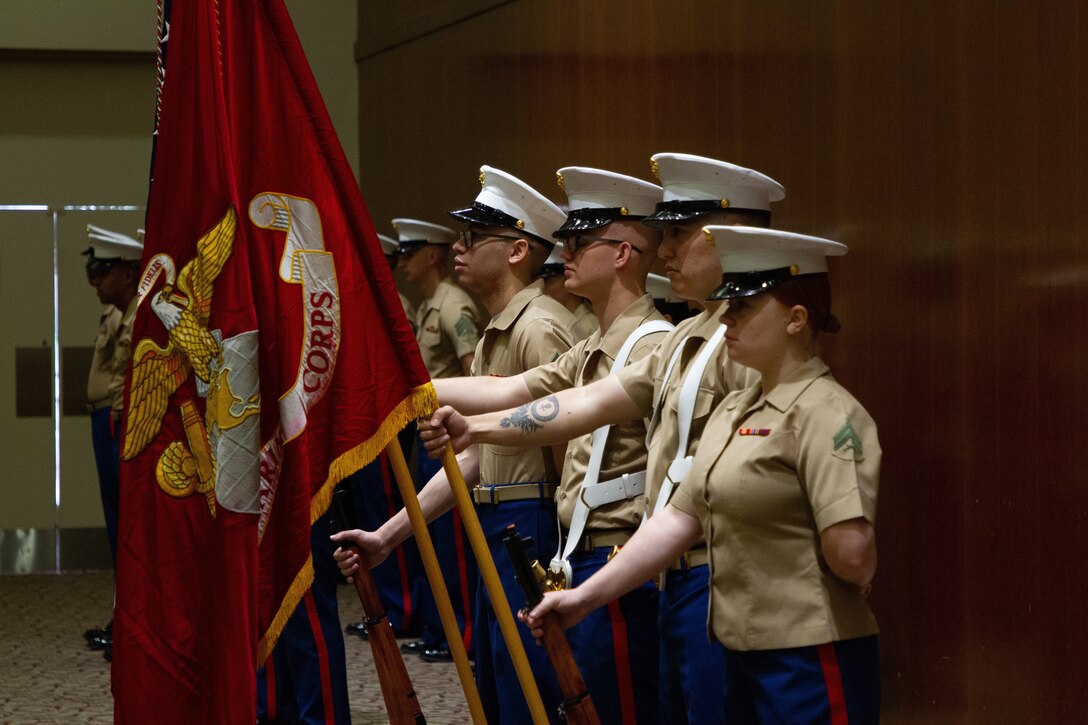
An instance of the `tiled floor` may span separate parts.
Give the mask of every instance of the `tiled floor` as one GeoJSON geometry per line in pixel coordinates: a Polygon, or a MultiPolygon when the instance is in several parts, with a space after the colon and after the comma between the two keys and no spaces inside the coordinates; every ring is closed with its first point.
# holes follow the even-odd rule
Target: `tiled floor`
{"type": "MultiPolygon", "coordinates": [[[[100,572],[54,575],[22,575],[0,576],[0,724],[70,725],[80,723],[111,723],[113,703],[109,690],[109,666],[100,653],[86,649],[82,634],[85,629],[107,621],[112,601],[112,574],[100,572]]],[[[427,663],[414,656],[406,656],[406,662],[428,723],[450,724],[470,722],[465,701],[453,664],[427,663]]],[[[387,722],[368,644],[352,636],[347,639],[347,661],[352,720],[357,725],[387,722]]],[[[342,586],[339,591],[342,621],[362,620],[362,610],[353,588],[342,586]]]]}

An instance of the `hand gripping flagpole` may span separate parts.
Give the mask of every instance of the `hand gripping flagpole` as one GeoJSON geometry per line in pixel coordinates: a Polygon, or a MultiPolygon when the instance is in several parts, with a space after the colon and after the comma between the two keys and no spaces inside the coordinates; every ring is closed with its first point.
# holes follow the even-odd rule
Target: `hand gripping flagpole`
{"type": "Polygon", "coordinates": [[[524,647],[494,563],[452,446],[448,442],[443,452],[442,461],[451,489],[455,496],[469,540],[476,558],[478,568],[482,577],[498,621],[531,715],[535,725],[547,725],[549,720],[528,662],[524,647]]]}
{"type": "MultiPolygon", "coordinates": [[[[473,676],[464,643],[439,566],[433,545],[399,441],[395,436],[385,448],[408,515],[449,646],[474,724],[483,725],[487,723],[482,704],[473,676]]],[[[454,461],[454,466],[463,489],[464,483],[454,461]]],[[[474,519],[478,531],[480,524],[474,519]]]]}

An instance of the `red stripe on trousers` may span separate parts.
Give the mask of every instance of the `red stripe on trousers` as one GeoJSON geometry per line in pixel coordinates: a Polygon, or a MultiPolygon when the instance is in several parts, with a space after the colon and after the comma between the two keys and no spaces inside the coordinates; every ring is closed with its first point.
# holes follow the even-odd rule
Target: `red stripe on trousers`
{"type": "MultiPolygon", "coordinates": [[[[405,552],[401,544],[394,549],[401,586],[402,606],[404,614],[402,626],[406,632],[410,628],[412,609],[412,602],[410,586],[407,573],[405,552]]],[[[389,469],[390,465],[385,450],[380,453],[379,462],[389,518],[393,517],[397,512],[394,500],[389,469]]]]}
{"type": "Polygon", "coordinates": [[[266,712],[265,714],[268,719],[273,720],[277,718],[276,682],[275,673],[274,658],[270,654],[265,663],[266,693],[266,712]]]}
{"type": "Polygon", "coordinates": [[[618,600],[613,600],[608,604],[608,608],[612,629],[616,675],[622,722],[627,723],[636,723],[636,717],[632,679],[628,649],[627,632],[626,624],[618,600]]]}
{"type": "Polygon", "coordinates": [[[819,658],[824,677],[829,707],[831,725],[846,725],[848,721],[843,684],[836,651],[833,643],[828,643],[818,646],[819,658]]]}
{"type": "Polygon", "coordinates": [[[467,562],[464,549],[464,543],[463,524],[459,510],[454,507],[453,514],[454,535],[457,554],[458,569],[465,626],[463,637],[463,643],[466,651],[471,651],[472,631],[473,625],[470,606],[469,593],[469,586],[467,572],[467,562]]]}
{"type": "Polygon", "coordinates": [[[326,725],[335,725],[335,715],[330,673],[328,652],[321,625],[311,591],[307,590],[304,595],[304,601],[318,655],[322,688],[322,699],[326,725]]]}

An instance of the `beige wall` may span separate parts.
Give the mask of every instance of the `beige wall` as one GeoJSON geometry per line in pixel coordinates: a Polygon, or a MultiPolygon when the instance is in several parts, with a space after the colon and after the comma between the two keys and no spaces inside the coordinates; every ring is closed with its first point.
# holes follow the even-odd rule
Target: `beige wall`
{"type": "MultiPolygon", "coordinates": [[[[37,203],[57,208],[73,204],[142,204],[146,201],[154,94],[155,3],[144,0],[5,0],[0,6],[0,204],[37,203]]],[[[53,344],[52,215],[0,212],[0,309],[4,309],[0,342],[0,460],[5,461],[5,475],[0,478],[0,529],[52,527],[56,518],[64,528],[103,525],[87,417],[66,416],[61,419],[61,511],[54,511],[53,420],[46,418],[15,418],[14,348],[53,344]]],[[[357,19],[353,0],[291,0],[287,4],[348,157],[355,167],[358,157],[356,64],[352,53],[357,19]]],[[[59,339],[62,347],[92,345],[99,311],[93,291],[86,285],[79,252],[86,247],[85,225],[89,222],[132,234],[142,223],[142,213],[67,212],[59,215],[59,339]]]]}

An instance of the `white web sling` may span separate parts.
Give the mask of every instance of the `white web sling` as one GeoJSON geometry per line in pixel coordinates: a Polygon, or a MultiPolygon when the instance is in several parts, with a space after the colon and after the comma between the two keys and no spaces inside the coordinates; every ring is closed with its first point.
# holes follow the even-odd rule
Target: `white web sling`
{"type": "MultiPolygon", "coordinates": [[[[653,508],[653,514],[658,513],[666,504],[671,496],[673,489],[682,482],[692,467],[693,455],[688,455],[688,442],[699,386],[706,368],[717,347],[721,344],[727,329],[725,325],[720,325],[702,347],[685,376],[681,387],[677,410],[679,435],[676,454],[668,469],[653,508]]],[[[662,385],[663,392],[668,377],[683,345],[681,345],[671,361],[662,385]]]]}
{"type": "MultiPolygon", "coordinates": [[[[598,481],[607,438],[612,426],[608,424],[597,428],[592,435],[591,453],[575,506],[567,539],[564,546],[562,527],[559,523],[559,547],[549,566],[551,572],[563,574],[568,588],[572,582],[572,572],[569,559],[582,537],[589,513],[592,509],[618,501],[636,497],[645,492],[646,470],[631,473],[603,482],[598,481]]],[[[637,342],[647,335],[673,330],[673,325],[663,320],[652,320],[641,325],[627,337],[610,369],[610,374],[614,374],[623,368],[637,342]]]]}

